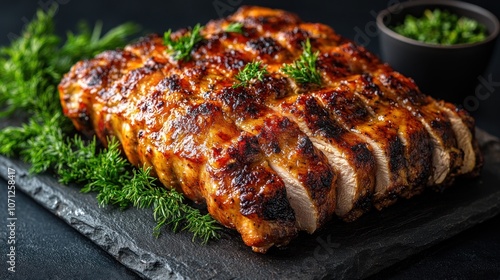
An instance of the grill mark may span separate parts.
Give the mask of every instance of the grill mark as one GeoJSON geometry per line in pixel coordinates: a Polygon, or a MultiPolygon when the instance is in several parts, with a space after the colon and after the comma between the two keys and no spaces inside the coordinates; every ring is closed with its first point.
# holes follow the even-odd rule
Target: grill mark
{"type": "Polygon", "coordinates": [[[272,56],[284,50],[282,46],[273,39],[269,37],[261,37],[257,39],[248,40],[247,45],[248,46],[256,51],[261,55],[267,55],[272,56]]]}

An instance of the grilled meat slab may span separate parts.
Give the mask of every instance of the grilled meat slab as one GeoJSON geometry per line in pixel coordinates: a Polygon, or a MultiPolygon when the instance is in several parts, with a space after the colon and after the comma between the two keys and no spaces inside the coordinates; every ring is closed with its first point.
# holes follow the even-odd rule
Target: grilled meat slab
{"type": "MultiPolygon", "coordinates": [[[[190,53],[192,59],[177,61],[171,56],[160,35],[147,36],[121,50],[110,50],[91,59],[78,62],[59,84],[60,97],[64,112],[81,132],[89,136],[96,135],[105,146],[110,136],[119,139],[125,155],[133,165],[152,167],[152,173],[168,188],[176,188],[192,200],[206,205],[210,214],[223,225],[237,230],[246,244],[258,252],[266,252],[270,247],[287,245],[301,230],[312,233],[335,215],[347,221],[352,221],[373,207],[381,209],[402,198],[407,198],[420,193],[427,187],[447,187],[458,176],[476,176],[482,161],[474,135],[474,120],[464,111],[449,103],[438,101],[420,92],[412,80],[396,72],[362,47],[339,35],[326,25],[302,22],[297,16],[283,11],[256,7],[243,7],[227,18],[209,22],[201,31],[203,38],[190,53]],[[304,42],[308,39],[318,53],[317,68],[321,75],[322,85],[299,84],[279,70],[286,63],[292,63],[302,54],[304,42]],[[254,80],[246,86],[235,87],[237,73],[251,61],[261,61],[268,71],[262,80],[254,80]],[[237,22],[243,24],[242,33],[224,31],[230,24],[237,22]]],[[[188,33],[188,28],[172,33],[173,39],[188,33]]]]}

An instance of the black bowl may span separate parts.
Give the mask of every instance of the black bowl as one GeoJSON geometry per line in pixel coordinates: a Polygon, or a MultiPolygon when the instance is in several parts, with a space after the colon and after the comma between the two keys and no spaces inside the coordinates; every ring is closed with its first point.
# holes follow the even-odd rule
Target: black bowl
{"type": "Polygon", "coordinates": [[[498,20],[492,13],[478,6],[465,2],[441,0],[423,0],[400,3],[380,12],[377,18],[377,25],[379,29],[379,41],[382,59],[393,67],[397,71],[414,79],[421,91],[437,98],[456,103],[462,104],[467,96],[473,95],[479,78],[485,71],[489,63],[500,28],[498,20]],[[390,28],[403,22],[406,15],[421,16],[426,9],[436,9],[447,10],[460,16],[464,16],[473,19],[486,26],[489,35],[485,40],[477,43],[450,45],[439,45],[420,42],[403,36],[397,33],[390,28]]]}

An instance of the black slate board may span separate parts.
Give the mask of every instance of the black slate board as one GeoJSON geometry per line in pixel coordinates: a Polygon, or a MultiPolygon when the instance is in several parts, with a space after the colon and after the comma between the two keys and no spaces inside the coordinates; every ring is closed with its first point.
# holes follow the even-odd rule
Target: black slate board
{"type": "Polygon", "coordinates": [[[254,253],[242,243],[238,234],[230,230],[223,230],[221,239],[204,246],[192,241],[188,233],[172,233],[166,230],[159,239],[152,236],[153,223],[150,211],[130,209],[123,212],[111,207],[99,208],[94,194],[83,194],[75,187],[61,185],[49,174],[32,176],[27,173],[28,166],[18,160],[0,157],[1,176],[6,177],[6,167],[15,168],[17,172],[16,186],[101,247],[126,266],[145,278],[156,279],[192,278],[199,279],[215,278],[220,279],[237,278],[244,279],[251,278],[306,279],[331,278],[340,279],[363,278],[379,271],[500,213],[500,141],[481,130],[476,130],[486,162],[480,178],[458,182],[443,194],[428,192],[416,198],[400,202],[384,211],[368,213],[356,222],[348,224],[335,220],[314,235],[303,234],[285,249],[272,249],[265,255],[254,253]]]}

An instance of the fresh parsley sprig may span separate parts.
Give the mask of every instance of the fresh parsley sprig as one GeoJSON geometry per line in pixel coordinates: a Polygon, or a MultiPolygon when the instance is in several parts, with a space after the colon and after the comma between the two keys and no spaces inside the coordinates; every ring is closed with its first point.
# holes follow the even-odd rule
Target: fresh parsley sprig
{"type": "Polygon", "coordinates": [[[224,31],[227,32],[233,33],[237,33],[242,34],[243,32],[243,28],[244,24],[240,22],[232,22],[232,23],[228,25],[224,31]]]}
{"type": "Polygon", "coordinates": [[[258,61],[254,61],[244,65],[246,66],[235,75],[235,79],[239,81],[239,82],[234,84],[233,87],[234,88],[247,86],[249,82],[253,80],[254,79],[261,81],[262,81],[265,75],[268,74],[267,70],[265,66],[262,66],[262,62],[258,61]]]}
{"type": "Polygon", "coordinates": [[[180,37],[175,40],[172,40],[171,35],[172,31],[170,29],[164,33],[164,43],[168,48],[168,52],[173,55],[174,60],[184,60],[186,61],[191,59],[191,52],[195,45],[199,42],[203,40],[203,38],[200,33],[201,25],[197,23],[192,29],[189,34],[184,34],[186,35],[180,37]]]}
{"type": "Polygon", "coordinates": [[[460,16],[447,10],[435,9],[434,10],[426,9],[423,13],[421,17],[416,17],[412,15],[407,15],[402,23],[391,28],[396,32],[406,37],[419,41],[427,43],[436,44],[449,45],[480,42],[486,39],[488,34],[487,29],[484,25],[473,19],[464,16],[460,16]]]}
{"type": "Polygon", "coordinates": [[[306,84],[311,83],[319,85],[322,83],[321,76],[319,72],[316,67],[316,63],[319,55],[319,51],[312,52],[309,37],[303,45],[303,52],[300,57],[291,64],[285,64],[280,70],[287,75],[292,78],[297,82],[301,84],[306,84]]]}
{"type": "Polygon", "coordinates": [[[151,169],[135,169],[122,155],[117,141],[111,138],[107,149],[100,149],[96,140],[84,141],[79,135],[69,136],[75,133],[70,122],[62,113],[57,90],[57,86],[61,77],[78,60],[89,57],[108,49],[113,49],[124,46],[127,38],[138,30],[137,26],[130,24],[120,25],[101,37],[101,27],[98,23],[92,31],[83,24],[79,33],[68,33],[68,39],[61,45],[61,38],[55,34],[53,20],[55,8],[47,13],[39,11],[35,20],[28,24],[22,36],[13,42],[11,46],[0,48],[0,106],[7,109],[0,113],[0,118],[22,110],[29,119],[19,127],[7,127],[0,130],[0,154],[12,157],[19,157],[31,165],[30,170],[33,174],[51,170],[57,174],[60,182],[64,184],[74,183],[82,187],[82,192],[96,192],[100,205],[113,204],[123,208],[131,206],[153,209],[153,217],[157,224],[153,233],[158,234],[164,225],[169,225],[175,230],[181,229],[190,231],[204,242],[211,238],[217,237],[218,226],[208,214],[204,215],[197,209],[185,204],[183,195],[174,190],[168,190],[155,184],[155,179],[149,175],[151,169]]]}

